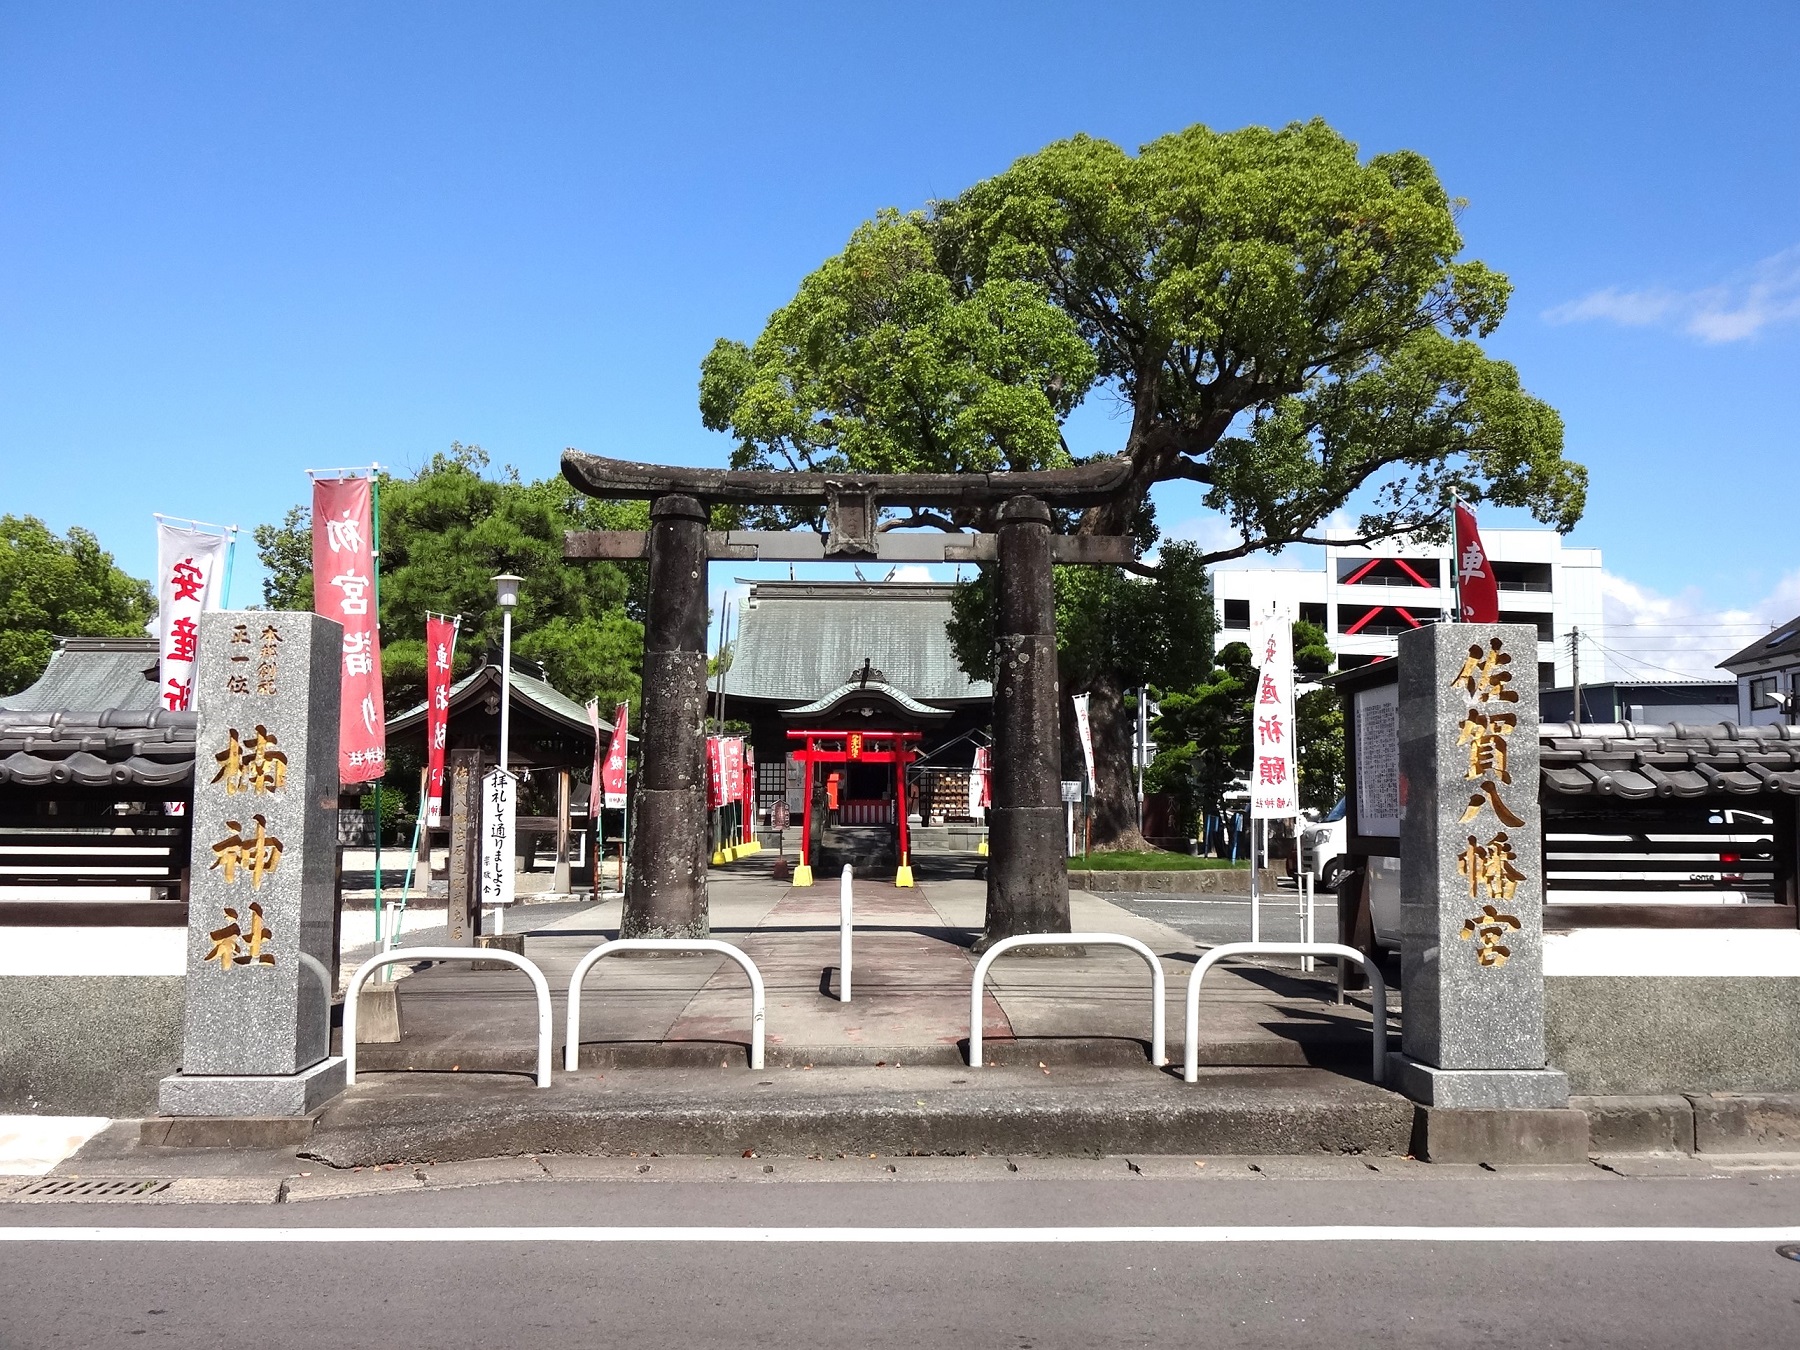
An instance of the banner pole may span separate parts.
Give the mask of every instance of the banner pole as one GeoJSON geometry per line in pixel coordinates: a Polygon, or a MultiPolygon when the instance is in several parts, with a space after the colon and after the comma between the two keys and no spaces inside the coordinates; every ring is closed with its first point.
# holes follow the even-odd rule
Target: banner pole
{"type": "MultiPolygon", "coordinates": [[[[378,950],[383,949],[382,800],[382,778],[376,778],[373,791],[375,822],[374,887],[375,945],[378,950]]],[[[375,612],[375,627],[378,643],[380,630],[379,596],[380,550],[379,517],[379,487],[378,466],[372,465],[370,472],[371,516],[371,586],[375,612]]],[[[383,761],[383,777],[387,769],[383,761]]]]}

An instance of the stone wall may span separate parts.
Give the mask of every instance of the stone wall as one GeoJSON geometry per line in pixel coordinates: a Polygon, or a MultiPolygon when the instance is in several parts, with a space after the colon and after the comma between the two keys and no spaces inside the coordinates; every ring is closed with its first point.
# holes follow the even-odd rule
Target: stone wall
{"type": "Polygon", "coordinates": [[[183,975],[159,976],[0,976],[0,1113],[125,1116],[142,1116],[154,1113],[159,1080],[180,1065],[185,1000],[183,975]]]}
{"type": "Polygon", "coordinates": [[[1546,977],[1545,1036],[1551,1063],[1566,1072],[1573,1092],[1596,1095],[1800,1091],[1800,976],[1554,976],[1546,977]]]}

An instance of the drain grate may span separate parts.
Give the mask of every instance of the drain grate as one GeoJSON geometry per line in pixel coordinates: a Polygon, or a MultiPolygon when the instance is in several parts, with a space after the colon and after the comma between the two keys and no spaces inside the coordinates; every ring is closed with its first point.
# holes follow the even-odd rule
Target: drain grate
{"type": "Polygon", "coordinates": [[[107,1200],[130,1200],[147,1198],[169,1189],[170,1179],[152,1178],[113,1179],[65,1177],[49,1178],[35,1182],[13,1193],[13,1199],[107,1200]]]}

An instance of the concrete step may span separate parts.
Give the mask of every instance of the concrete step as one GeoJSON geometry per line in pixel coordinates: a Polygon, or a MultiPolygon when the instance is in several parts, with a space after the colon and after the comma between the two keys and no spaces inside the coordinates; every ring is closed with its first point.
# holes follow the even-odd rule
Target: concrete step
{"type": "Polygon", "coordinates": [[[942,1068],[773,1068],[754,1074],[736,1069],[583,1072],[538,1091],[527,1078],[440,1074],[413,1082],[364,1080],[324,1111],[302,1153],[335,1167],[448,1161],[521,1154],[847,1154],[1265,1154],[1354,1153],[1405,1155],[1412,1144],[1415,1111],[1411,1102],[1381,1088],[1318,1069],[1209,1069],[1194,1086],[1145,1064],[1140,1070],[989,1068],[947,1077],[942,1068]]]}

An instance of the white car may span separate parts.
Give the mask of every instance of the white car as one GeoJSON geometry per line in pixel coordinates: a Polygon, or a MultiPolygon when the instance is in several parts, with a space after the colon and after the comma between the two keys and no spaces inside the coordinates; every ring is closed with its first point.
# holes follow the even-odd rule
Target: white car
{"type": "Polygon", "coordinates": [[[1344,855],[1347,836],[1347,800],[1341,799],[1322,820],[1303,829],[1301,835],[1301,867],[1314,877],[1318,891],[1334,891],[1345,867],[1344,855]]]}

